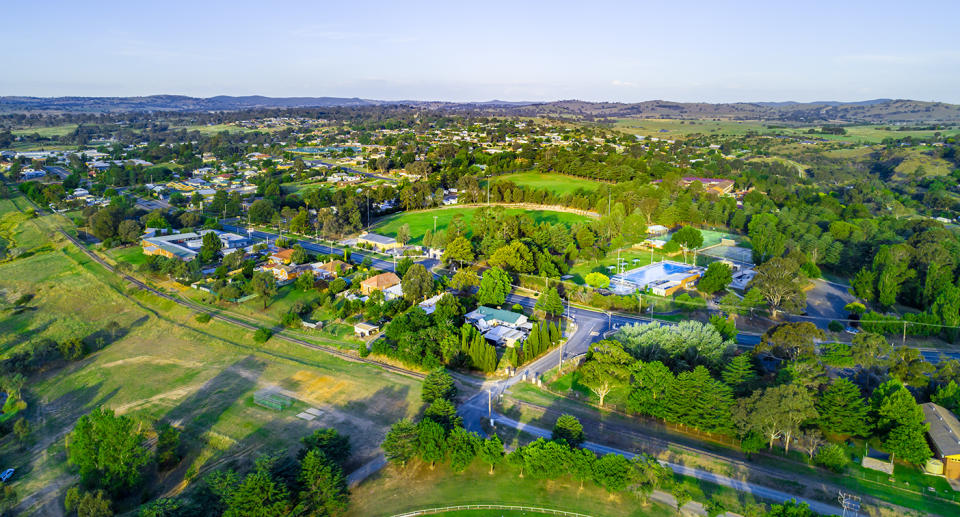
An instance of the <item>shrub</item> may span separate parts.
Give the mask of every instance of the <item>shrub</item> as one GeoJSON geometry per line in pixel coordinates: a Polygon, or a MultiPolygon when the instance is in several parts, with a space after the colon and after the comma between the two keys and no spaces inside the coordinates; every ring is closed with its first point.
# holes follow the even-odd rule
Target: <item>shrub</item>
{"type": "Polygon", "coordinates": [[[800,266],[801,271],[803,271],[807,276],[807,277],[812,279],[819,278],[823,275],[822,274],[818,266],[811,262],[807,262],[800,266]]]}
{"type": "Polygon", "coordinates": [[[842,472],[850,460],[843,446],[836,444],[829,444],[820,448],[814,457],[814,463],[837,472],[842,472]]]}
{"type": "Polygon", "coordinates": [[[359,357],[364,358],[370,355],[370,351],[366,343],[360,343],[357,348],[357,350],[359,357]]]}
{"type": "Polygon", "coordinates": [[[195,321],[202,324],[208,323],[212,318],[210,314],[206,313],[198,313],[195,317],[195,321]]]}
{"type": "Polygon", "coordinates": [[[260,343],[264,343],[269,340],[272,336],[272,331],[268,329],[264,328],[258,328],[254,334],[253,338],[255,342],[260,343]]]}
{"type": "Polygon", "coordinates": [[[828,330],[832,331],[833,332],[840,332],[844,330],[844,325],[840,322],[835,320],[831,320],[828,324],[828,330]]]}

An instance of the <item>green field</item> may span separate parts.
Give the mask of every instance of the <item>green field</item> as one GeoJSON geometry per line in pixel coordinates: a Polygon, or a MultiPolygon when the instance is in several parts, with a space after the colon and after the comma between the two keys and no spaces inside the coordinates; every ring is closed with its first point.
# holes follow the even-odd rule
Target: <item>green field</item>
{"type": "Polygon", "coordinates": [[[31,135],[38,134],[43,137],[57,137],[69,134],[76,130],[77,126],[76,124],[65,124],[65,125],[31,128],[23,128],[13,129],[11,132],[15,135],[31,135]]]}
{"type": "MultiPolygon", "coordinates": [[[[493,475],[489,475],[489,467],[476,461],[462,473],[451,472],[445,464],[432,469],[427,465],[415,462],[402,470],[389,466],[380,473],[352,490],[351,505],[347,516],[391,516],[414,510],[465,504],[489,504],[520,505],[615,517],[638,516],[659,516],[676,515],[674,510],[658,503],[643,507],[633,496],[626,493],[610,494],[589,481],[579,490],[579,483],[569,478],[546,481],[527,476],[520,478],[517,471],[506,465],[499,466],[493,475]]],[[[517,515],[498,511],[489,511],[449,513],[444,515],[486,516],[517,515]]]]}
{"type": "Polygon", "coordinates": [[[716,135],[731,135],[735,136],[744,135],[750,132],[761,132],[765,131],[765,125],[758,121],[734,121],[655,119],[628,119],[619,119],[615,126],[616,128],[629,133],[665,139],[672,139],[693,134],[716,135]]]}
{"type": "Polygon", "coordinates": [[[774,134],[794,136],[800,138],[818,139],[856,143],[879,143],[887,138],[901,139],[906,137],[921,138],[933,138],[938,132],[944,135],[960,135],[960,128],[955,126],[950,129],[938,131],[934,130],[912,130],[898,131],[894,125],[889,131],[882,128],[891,126],[868,125],[845,126],[846,135],[814,134],[807,133],[812,128],[817,130],[820,126],[786,127],[778,127],[778,123],[767,123],[759,121],[644,119],[635,119],[628,118],[618,120],[615,127],[625,132],[647,136],[668,139],[683,137],[694,134],[742,136],[752,131],[762,134],[774,134]]]}
{"type": "MultiPolygon", "coordinates": [[[[434,229],[434,216],[436,216],[436,230],[444,230],[455,215],[462,215],[468,227],[471,223],[471,219],[478,208],[474,207],[452,207],[421,211],[403,212],[385,217],[375,222],[371,230],[384,235],[395,237],[398,229],[404,224],[409,224],[411,236],[410,244],[419,244],[425,231],[434,229]]],[[[588,217],[577,214],[544,210],[527,210],[519,208],[505,208],[507,214],[517,214],[524,213],[530,216],[537,222],[561,223],[570,226],[576,223],[590,221],[588,217]]]]}
{"type": "Polygon", "coordinates": [[[496,182],[498,181],[507,180],[522,186],[547,190],[559,195],[563,195],[575,192],[581,189],[588,191],[595,191],[601,183],[597,181],[576,177],[557,174],[544,174],[536,172],[523,172],[509,175],[497,176],[488,180],[496,182]]]}
{"type": "MultiPolygon", "coordinates": [[[[347,468],[352,469],[372,459],[387,427],[399,418],[415,416],[420,410],[420,381],[362,364],[349,362],[274,338],[259,346],[252,340],[252,332],[215,320],[202,324],[196,322],[192,311],[144,291],[135,290],[65,241],[49,241],[41,252],[0,263],[0,293],[5,311],[0,312],[0,349],[6,354],[48,339],[84,338],[94,350],[84,360],[58,365],[28,378],[23,392],[29,407],[22,412],[33,426],[32,441],[21,451],[12,433],[0,438],[0,456],[18,472],[13,485],[20,497],[36,496],[34,508],[21,508],[13,513],[62,513],[63,490],[76,482],[76,475],[66,463],[64,437],[79,416],[98,406],[106,406],[142,422],[147,434],[158,418],[182,426],[186,457],[179,469],[150,483],[154,496],[230,462],[242,467],[261,454],[295,452],[297,441],[319,425],[332,426],[349,435],[355,452],[347,468]],[[293,407],[277,412],[253,405],[253,392],[274,385],[296,399],[293,407]],[[308,407],[320,408],[324,415],[310,424],[294,416],[308,407]],[[26,310],[15,313],[5,308],[24,294],[32,295],[26,310]],[[114,321],[114,330],[104,330],[114,321]]],[[[14,235],[30,235],[29,226],[49,227],[54,215],[19,223],[14,235]]],[[[0,216],[9,217],[12,201],[0,202],[0,216]]]]}

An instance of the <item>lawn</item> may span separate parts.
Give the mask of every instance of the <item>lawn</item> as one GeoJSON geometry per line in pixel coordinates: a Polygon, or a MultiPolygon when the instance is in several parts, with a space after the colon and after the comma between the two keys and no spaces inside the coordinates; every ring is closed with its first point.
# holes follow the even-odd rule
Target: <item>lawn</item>
{"type": "Polygon", "coordinates": [[[146,262],[147,256],[143,254],[142,248],[137,244],[120,248],[115,248],[108,251],[107,254],[117,262],[125,262],[134,266],[138,266],[146,262]]]}
{"type": "MultiPolygon", "coordinates": [[[[385,217],[375,222],[371,231],[385,235],[395,237],[398,229],[404,224],[409,224],[411,237],[410,244],[419,244],[425,231],[434,229],[434,224],[438,231],[446,228],[455,215],[461,215],[468,228],[468,235],[472,218],[478,207],[450,207],[419,211],[403,212],[385,217]]],[[[523,213],[533,218],[537,223],[546,222],[571,226],[576,223],[590,221],[588,217],[572,213],[543,210],[527,210],[520,208],[505,208],[506,213],[513,215],[523,213]]]]}
{"type": "Polygon", "coordinates": [[[590,192],[595,191],[601,184],[600,182],[582,178],[557,174],[544,174],[536,172],[523,172],[520,173],[498,176],[489,179],[488,181],[495,181],[507,180],[519,185],[534,188],[547,190],[559,195],[563,195],[573,193],[580,189],[590,192]]]}
{"type": "MultiPolygon", "coordinates": [[[[47,250],[0,264],[0,292],[7,303],[25,294],[32,294],[29,311],[0,313],[0,348],[5,354],[45,339],[85,338],[95,350],[83,360],[57,366],[28,378],[24,391],[28,406],[24,412],[34,429],[31,443],[21,451],[11,433],[0,440],[0,456],[18,472],[13,485],[21,497],[42,493],[33,511],[55,513],[61,512],[62,492],[76,480],[65,460],[64,437],[79,416],[100,405],[131,416],[147,430],[158,418],[183,427],[187,457],[177,470],[150,484],[157,491],[170,489],[227,462],[242,466],[260,454],[296,452],[298,440],[318,427],[332,426],[349,435],[355,452],[347,467],[349,471],[372,459],[388,426],[398,419],[418,414],[421,406],[419,381],[374,367],[346,361],[274,338],[259,346],[252,339],[252,332],[215,320],[202,324],[196,322],[192,311],[145,291],[135,290],[67,243],[49,242],[47,250]],[[253,392],[266,387],[278,387],[295,399],[294,406],[278,413],[252,404],[253,392]],[[309,423],[294,416],[309,406],[322,410],[322,416],[309,423]],[[114,331],[105,331],[109,321],[117,323],[114,331]]],[[[20,224],[47,224],[41,220],[20,224]]]]}
{"type": "MultiPolygon", "coordinates": [[[[414,510],[464,504],[489,504],[520,505],[614,517],[637,516],[660,516],[675,515],[674,509],[655,503],[645,507],[639,505],[633,497],[626,493],[611,494],[588,481],[580,490],[579,483],[570,478],[546,481],[527,476],[520,478],[517,471],[505,464],[497,467],[496,473],[490,476],[488,466],[476,461],[462,473],[452,472],[445,464],[432,469],[427,465],[416,461],[403,470],[389,466],[380,473],[352,490],[351,505],[347,516],[391,516],[414,510]]],[[[443,515],[498,515],[518,515],[505,512],[489,511],[448,513],[443,515]]]]}

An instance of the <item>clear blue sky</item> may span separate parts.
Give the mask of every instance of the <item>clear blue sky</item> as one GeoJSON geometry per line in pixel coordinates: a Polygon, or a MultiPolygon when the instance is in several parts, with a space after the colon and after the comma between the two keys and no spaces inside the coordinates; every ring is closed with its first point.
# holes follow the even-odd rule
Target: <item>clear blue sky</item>
{"type": "Polygon", "coordinates": [[[6,1],[3,11],[3,38],[7,47],[0,72],[0,95],[62,96],[114,96],[161,94],[212,95],[325,96],[433,100],[535,100],[580,99],[630,102],[654,99],[685,101],[771,101],[860,100],[884,97],[960,102],[960,42],[957,38],[960,0],[932,2],[845,1],[602,1],[389,1],[119,1],[6,1]]]}

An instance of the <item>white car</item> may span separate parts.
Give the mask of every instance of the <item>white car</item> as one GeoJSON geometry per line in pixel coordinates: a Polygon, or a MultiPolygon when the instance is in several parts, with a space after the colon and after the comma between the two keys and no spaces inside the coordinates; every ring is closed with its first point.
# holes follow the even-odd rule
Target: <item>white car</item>
{"type": "Polygon", "coordinates": [[[16,469],[10,468],[0,473],[0,482],[5,482],[9,480],[13,475],[16,469]]]}

